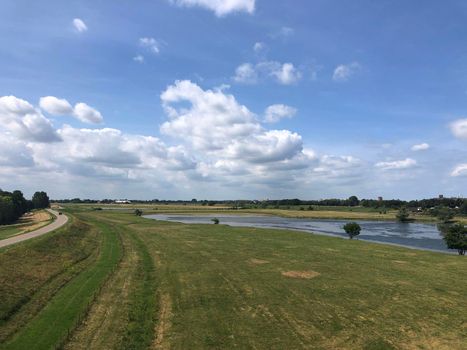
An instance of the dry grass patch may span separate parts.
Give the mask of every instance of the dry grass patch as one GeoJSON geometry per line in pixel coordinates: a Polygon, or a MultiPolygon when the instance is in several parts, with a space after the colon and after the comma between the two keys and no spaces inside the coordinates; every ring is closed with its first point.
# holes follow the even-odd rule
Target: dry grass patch
{"type": "Polygon", "coordinates": [[[288,271],[282,272],[282,275],[286,277],[292,278],[309,279],[314,278],[320,275],[321,274],[315,271],[310,270],[308,271],[288,271]]]}
{"type": "Polygon", "coordinates": [[[172,309],[172,303],[171,298],[169,294],[162,294],[160,302],[160,306],[159,321],[156,326],[155,333],[155,340],[152,348],[157,349],[169,349],[170,347],[167,341],[167,335],[171,327],[172,309]]]}
{"type": "Polygon", "coordinates": [[[402,264],[406,264],[407,262],[408,261],[398,260],[393,260],[393,263],[402,264]]]}
{"type": "Polygon", "coordinates": [[[260,265],[269,263],[269,261],[258,259],[253,258],[249,260],[250,263],[254,265],[260,265]]]}

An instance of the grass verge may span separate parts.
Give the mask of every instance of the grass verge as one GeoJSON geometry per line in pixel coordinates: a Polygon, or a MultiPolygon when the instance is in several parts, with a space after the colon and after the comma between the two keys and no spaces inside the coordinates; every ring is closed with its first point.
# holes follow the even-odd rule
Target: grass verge
{"type": "Polygon", "coordinates": [[[82,272],[60,289],[43,309],[22,329],[9,341],[1,348],[8,349],[49,349],[57,346],[67,339],[70,333],[82,319],[106,278],[116,266],[121,256],[121,250],[119,238],[107,224],[96,223],[102,237],[102,243],[100,253],[96,263],[82,272]]]}
{"type": "Polygon", "coordinates": [[[0,249],[0,343],[2,343],[35,315],[49,300],[58,289],[82,269],[91,256],[98,244],[96,233],[90,226],[79,220],[72,219],[68,225],[56,231],[44,236],[0,249]]]}

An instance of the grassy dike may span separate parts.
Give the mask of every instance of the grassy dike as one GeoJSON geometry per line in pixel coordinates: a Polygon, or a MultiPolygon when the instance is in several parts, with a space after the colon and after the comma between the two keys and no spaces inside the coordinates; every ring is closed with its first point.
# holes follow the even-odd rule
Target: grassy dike
{"type": "Polygon", "coordinates": [[[99,245],[99,238],[96,231],[89,225],[73,217],[66,226],[56,231],[41,237],[0,249],[0,344],[2,344],[27,323],[44,307],[58,290],[88,266],[94,263],[99,245]]]}
{"type": "Polygon", "coordinates": [[[157,296],[157,278],[153,259],[149,252],[148,248],[140,238],[138,232],[128,225],[128,220],[121,220],[119,216],[110,217],[88,213],[89,217],[100,220],[112,226],[114,231],[119,233],[122,238],[124,252],[123,257],[116,271],[106,283],[91,307],[87,316],[84,321],[65,345],[64,349],[147,349],[151,344],[154,337],[154,331],[158,309],[156,302],[157,296]]]}
{"type": "Polygon", "coordinates": [[[68,338],[69,334],[81,320],[96,296],[105,280],[115,268],[121,256],[121,250],[119,236],[113,232],[109,226],[102,223],[95,223],[98,233],[101,237],[101,244],[99,248],[99,253],[94,263],[82,271],[60,288],[50,299],[44,308],[9,340],[0,347],[4,349],[49,349],[58,346],[68,338]]]}

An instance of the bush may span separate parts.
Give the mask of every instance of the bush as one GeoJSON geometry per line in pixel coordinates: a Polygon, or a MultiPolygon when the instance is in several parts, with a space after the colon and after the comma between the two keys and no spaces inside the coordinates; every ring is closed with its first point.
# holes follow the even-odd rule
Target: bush
{"type": "Polygon", "coordinates": [[[457,249],[459,254],[464,256],[467,249],[467,229],[461,224],[456,224],[449,227],[444,237],[444,239],[449,249],[457,249]]]}
{"type": "Polygon", "coordinates": [[[345,224],[343,228],[347,234],[348,234],[350,239],[353,239],[353,237],[359,235],[361,230],[361,228],[359,224],[355,222],[350,222],[346,224],[345,224]]]}
{"type": "Polygon", "coordinates": [[[219,222],[220,222],[218,218],[214,218],[210,220],[215,224],[219,224],[219,222]]]}
{"type": "Polygon", "coordinates": [[[138,209],[137,208],[134,212],[135,215],[138,216],[142,216],[143,212],[142,210],[138,209]]]}
{"type": "Polygon", "coordinates": [[[400,222],[405,222],[409,221],[409,215],[410,215],[406,207],[401,207],[399,210],[397,215],[396,216],[397,220],[400,222]]]}

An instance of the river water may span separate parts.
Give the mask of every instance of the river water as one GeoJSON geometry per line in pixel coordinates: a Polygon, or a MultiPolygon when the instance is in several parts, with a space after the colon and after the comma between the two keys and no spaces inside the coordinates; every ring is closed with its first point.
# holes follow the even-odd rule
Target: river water
{"type": "MultiPolygon", "coordinates": [[[[154,215],[146,215],[145,217],[152,219],[185,223],[190,224],[196,223],[207,224],[213,224],[211,220],[215,217],[219,219],[221,224],[226,224],[232,226],[241,226],[246,227],[286,229],[343,237],[347,237],[342,227],[349,221],[347,220],[329,220],[307,219],[284,218],[275,216],[243,215],[226,215],[222,216],[214,215],[169,215],[158,214],[154,215]]],[[[451,250],[447,249],[440,232],[434,224],[418,223],[402,223],[386,221],[364,221],[356,220],[362,228],[361,234],[355,239],[371,241],[382,243],[399,245],[407,247],[428,250],[433,250],[447,252],[454,252],[451,250]]]]}

